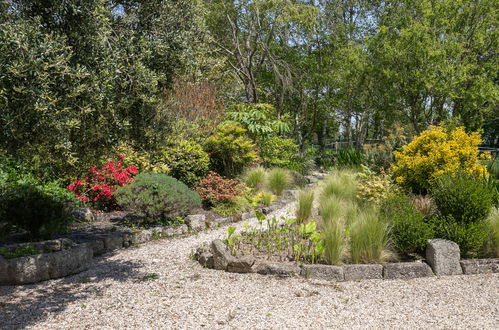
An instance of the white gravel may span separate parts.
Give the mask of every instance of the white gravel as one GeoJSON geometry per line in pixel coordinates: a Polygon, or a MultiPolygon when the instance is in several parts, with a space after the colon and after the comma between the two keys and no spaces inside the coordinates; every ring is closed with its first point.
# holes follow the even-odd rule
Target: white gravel
{"type": "MultiPolygon", "coordinates": [[[[189,257],[191,253],[201,243],[225,237],[226,227],[184,238],[149,242],[137,248],[122,250],[95,260],[95,266],[89,271],[67,278],[23,286],[0,287],[0,329],[34,328],[40,329],[69,328],[89,329],[100,328],[250,328],[273,329],[300,328],[464,328],[499,329],[499,274],[468,276],[436,277],[410,280],[373,280],[358,282],[331,283],[298,278],[282,279],[254,274],[233,274],[203,268],[189,257]],[[143,276],[152,273],[159,274],[159,280],[143,280],[143,276]]],[[[292,212],[292,206],[277,213],[292,212]]]]}

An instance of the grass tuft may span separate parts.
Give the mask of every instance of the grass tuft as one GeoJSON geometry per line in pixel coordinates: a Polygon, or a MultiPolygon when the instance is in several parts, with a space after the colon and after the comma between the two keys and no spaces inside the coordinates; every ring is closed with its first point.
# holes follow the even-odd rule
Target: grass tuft
{"type": "Polygon", "coordinates": [[[298,203],[296,213],[297,220],[301,223],[305,223],[308,219],[309,220],[312,214],[313,203],[314,199],[314,192],[305,190],[300,192],[297,199],[298,203]]]}
{"type": "Polygon", "coordinates": [[[290,186],[292,182],[292,179],[289,173],[286,169],[274,168],[268,173],[267,182],[267,186],[270,191],[276,195],[280,196],[284,190],[290,186]]]}
{"type": "Polygon", "coordinates": [[[384,251],[387,246],[388,240],[388,228],[387,224],[379,219],[377,213],[373,210],[367,210],[359,214],[358,219],[351,225],[350,232],[350,244],[352,263],[381,263],[385,255],[384,251]]]}
{"type": "Polygon", "coordinates": [[[258,189],[262,188],[265,181],[266,174],[266,170],[262,167],[258,166],[259,167],[253,167],[247,170],[244,175],[244,181],[246,185],[250,188],[254,189],[258,189]]]}

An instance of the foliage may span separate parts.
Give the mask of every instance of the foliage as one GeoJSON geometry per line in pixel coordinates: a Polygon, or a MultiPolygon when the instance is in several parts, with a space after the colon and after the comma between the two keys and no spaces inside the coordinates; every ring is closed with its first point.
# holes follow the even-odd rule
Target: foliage
{"type": "Polygon", "coordinates": [[[237,123],[246,129],[251,137],[255,140],[263,139],[264,141],[269,135],[286,133],[290,130],[289,126],[286,122],[279,119],[275,119],[275,108],[269,104],[235,104],[227,109],[225,116],[227,122],[237,123]]]}
{"type": "Polygon", "coordinates": [[[306,223],[310,218],[312,214],[312,211],[314,199],[314,192],[312,191],[303,190],[298,193],[297,202],[296,217],[299,223],[306,223]]]}
{"type": "Polygon", "coordinates": [[[356,183],[357,195],[360,200],[367,201],[375,204],[379,204],[383,200],[393,193],[395,189],[390,178],[388,174],[383,171],[378,175],[368,168],[362,165],[362,170],[364,171],[358,173],[356,177],[357,185],[356,183]]]}
{"type": "Polygon", "coordinates": [[[270,206],[273,202],[277,200],[277,197],[273,194],[270,192],[266,192],[268,191],[261,190],[254,196],[253,201],[253,206],[263,205],[264,206],[270,206]]]}
{"type": "Polygon", "coordinates": [[[209,157],[208,155],[199,144],[188,141],[177,141],[165,149],[159,159],[163,163],[167,165],[170,170],[169,175],[183,182],[190,187],[193,187],[197,185],[201,179],[205,177],[208,171],[209,163],[209,157]]]}
{"type": "Polygon", "coordinates": [[[293,139],[288,139],[276,136],[272,136],[261,141],[259,145],[261,158],[265,166],[286,168],[295,170],[300,169],[300,162],[301,160],[299,156],[298,146],[293,139]]]}
{"type": "Polygon", "coordinates": [[[478,180],[466,174],[459,173],[456,175],[447,174],[438,178],[432,186],[430,193],[440,213],[444,216],[452,216],[457,222],[468,223],[481,221],[486,219],[492,207],[493,197],[493,192],[482,180],[478,180]]]}
{"type": "Polygon", "coordinates": [[[354,201],[348,200],[343,199],[337,196],[330,196],[326,198],[323,197],[320,201],[319,208],[319,213],[322,218],[324,223],[327,223],[333,221],[340,221],[347,225],[349,225],[356,219],[359,212],[359,209],[357,205],[354,201]]]}
{"type": "Polygon", "coordinates": [[[355,178],[353,173],[347,170],[336,170],[327,177],[322,186],[321,193],[321,197],[337,196],[348,200],[352,200],[356,198],[357,193],[356,184],[355,178]]]}
{"type": "Polygon", "coordinates": [[[27,256],[38,254],[34,246],[30,244],[28,244],[23,246],[19,247],[13,251],[8,250],[10,249],[4,248],[0,248],[0,255],[7,259],[9,259],[27,256]]]}
{"type": "Polygon", "coordinates": [[[355,263],[382,263],[384,256],[384,251],[387,246],[389,235],[389,229],[387,224],[379,219],[375,211],[367,210],[360,213],[358,220],[353,223],[350,228],[350,247],[352,262],[355,263]]]}
{"type": "Polygon", "coordinates": [[[214,206],[220,203],[231,202],[235,201],[238,196],[242,196],[244,193],[244,185],[240,184],[236,179],[228,179],[221,176],[215,172],[210,171],[206,177],[202,180],[196,190],[199,194],[203,203],[207,206],[214,206]]]}
{"type": "Polygon", "coordinates": [[[435,237],[434,226],[431,222],[426,221],[424,215],[415,208],[409,197],[403,194],[395,194],[384,200],[380,207],[380,213],[383,220],[390,225],[391,230],[390,234],[394,245],[398,251],[406,255],[413,253],[424,253],[427,244],[427,240],[435,237]]]}
{"type": "Polygon", "coordinates": [[[114,149],[115,153],[119,154],[124,156],[124,166],[135,166],[138,168],[138,172],[147,172],[169,174],[171,169],[164,163],[159,161],[154,155],[155,153],[152,151],[148,151],[144,149],[138,149],[129,144],[122,142],[114,149]]]}
{"type": "Polygon", "coordinates": [[[244,174],[244,181],[247,187],[258,190],[262,188],[264,184],[266,177],[266,170],[262,167],[254,167],[247,169],[245,173],[244,174]]]}
{"type": "Polygon", "coordinates": [[[499,180],[499,157],[497,154],[494,159],[490,161],[487,167],[488,171],[492,177],[498,180],[499,180]]]}
{"type": "Polygon", "coordinates": [[[337,265],[341,264],[345,249],[347,245],[342,224],[339,219],[333,219],[324,223],[321,234],[324,241],[324,258],[328,264],[337,265]]]}
{"type": "Polygon", "coordinates": [[[67,186],[68,190],[74,193],[76,198],[80,199],[81,201],[101,210],[107,210],[116,208],[114,193],[117,188],[123,186],[130,184],[133,180],[138,171],[137,167],[132,165],[125,168],[123,164],[124,159],[123,155],[118,154],[116,159],[109,159],[104,164],[99,167],[95,166],[91,166],[89,174],[80,180],[74,180],[71,184],[67,186]]]}
{"type": "Polygon", "coordinates": [[[490,251],[495,257],[499,257],[499,208],[498,210],[497,208],[493,210],[489,216],[488,220],[489,234],[489,242],[490,248],[489,246],[490,251]]]}
{"type": "Polygon", "coordinates": [[[243,196],[237,196],[234,200],[216,203],[212,209],[212,211],[225,216],[231,216],[240,215],[244,212],[248,210],[251,206],[250,202],[243,196]]]}
{"type": "Polygon", "coordinates": [[[467,134],[462,127],[451,130],[438,126],[432,126],[430,129],[423,132],[418,136],[414,138],[412,142],[402,148],[401,152],[395,152],[395,156],[396,162],[392,165],[393,175],[396,182],[403,186],[415,192],[426,192],[430,187],[431,182],[440,176],[447,173],[455,173],[460,170],[479,178],[487,175],[486,167],[479,163],[480,155],[477,147],[481,142],[480,134],[477,132],[467,134]]]}
{"type": "Polygon", "coordinates": [[[451,240],[459,245],[462,257],[476,257],[485,244],[489,234],[489,229],[486,221],[468,222],[464,222],[458,221],[451,216],[445,217],[436,217],[431,220],[435,227],[435,237],[451,240]]]}
{"type": "Polygon", "coordinates": [[[53,234],[63,232],[71,223],[73,218],[70,212],[68,203],[75,200],[66,193],[60,191],[64,189],[49,185],[47,186],[35,185],[28,183],[19,183],[15,184],[6,184],[1,186],[0,193],[0,223],[7,223],[21,229],[26,230],[33,238],[45,237],[49,237],[53,234]]]}
{"type": "Polygon", "coordinates": [[[273,193],[279,196],[282,195],[283,191],[291,185],[292,178],[287,170],[279,168],[274,168],[269,171],[266,184],[268,189],[273,193]]]}
{"type": "Polygon", "coordinates": [[[175,221],[177,217],[183,217],[189,214],[193,209],[201,206],[201,201],[197,193],[188,188],[185,184],[165,174],[151,173],[140,173],[131,184],[119,187],[114,194],[117,202],[123,209],[141,217],[141,222],[145,224],[149,224],[161,222],[171,223],[175,221]]]}
{"type": "Polygon", "coordinates": [[[236,175],[252,164],[256,163],[259,159],[257,152],[254,150],[255,146],[253,142],[245,136],[246,130],[237,124],[231,123],[226,123],[218,126],[214,135],[207,138],[204,145],[205,151],[209,154],[210,158],[211,169],[225,176],[232,176],[236,175]]]}
{"type": "Polygon", "coordinates": [[[346,149],[341,149],[333,154],[333,162],[336,166],[343,167],[351,167],[360,166],[362,162],[362,157],[363,157],[361,152],[353,148],[344,148],[346,149]]]}

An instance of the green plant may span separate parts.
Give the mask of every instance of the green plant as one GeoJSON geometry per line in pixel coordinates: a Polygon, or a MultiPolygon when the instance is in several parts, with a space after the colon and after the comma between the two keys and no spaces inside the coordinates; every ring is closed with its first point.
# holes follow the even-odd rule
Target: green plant
{"type": "Polygon", "coordinates": [[[190,187],[193,187],[199,184],[200,180],[205,177],[208,171],[210,159],[208,155],[199,144],[189,141],[179,140],[181,141],[175,141],[166,147],[159,158],[159,162],[166,164],[170,170],[169,175],[181,181],[190,187]]]}
{"type": "Polygon", "coordinates": [[[339,170],[331,173],[327,178],[322,186],[321,197],[335,196],[349,200],[355,200],[357,193],[355,175],[349,171],[345,170],[339,170]]]}
{"type": "Polygon", "coordinates": [[[333,154],[334,164],[341,167],[351,167],[360,166],[362,162],[362,153],[359,151],[353,148],[346,148],[338,151],[333,154]]]}
{"type": "Polygon", "coordinates": [[[262,190],[257,193],[253,199],[253,206],[263,205],[265,206],[269,206],[276,200],[277,200],[276,196],[270,192],[264,191],[262,190]]]}
{"type": "Polygon", "coordinates": [[[265,181],[266,175],[266,170],[262,167],[253,167],[246,170],[246,171],[244,175],[244,181],[246,185],[250,188],[259,190],[258,189],[262,188],[265,181]]]}
{"type": "Polygon", "coordinates": [[[300,170],[300,164],[301,160],[299,154],[299,150],[298,146],[293,139],[288,139],[277,136],[272,136],[262,140],[259,144],[261,158],[265,166],[285,168],[296,170],[300,170]]]}
{"type": "Polygon", "coordinates": [[[223,175],[231,177],[241,173],[244,169],[252,164],[257,163],[259,159],[257,152],[255,150],[255,145],[250,139],[245,136],[247,130],[235,123],[226,123],[218,126],[214,135],[207,138],[203,147],[210,156],[210,168],[223,175]]]}
{"type": "Polygon", "coordinates": [[[390,224],[391,229],[390,234],[394,245],[398,251],[406,255],[413,253],[423,253],[427,244],[427,240],[434,238],[435,234],[434,230],[434,226],[431,222],[427,222],[424,215],[415,208],[409,197],[403,194],[396,194],[384,200],[380,207],[380,215],[385,222],[390,224]]]}
{"type": "Polygon", "coordinates": [[[499,155],[496,155],[494,159],[490,161],[487,167],[488,171],[492,177],[498,180],[499,180],[499,155]]]}
{"type": "Polygon", "coordinates": [[[416,193],[425,193],[429,189],[432,182],[439,177],[447,173],[453,174],[461,170],[470,175],[480,178],[487,175],[486,167],[478,161],[485,156],[480,155],[478,147],[482,142],[479,132],[469,134],[461,127],[452,130],[445,127],[440,127],[432,126],[430,129],[423,132],[418,136],[414,138],[412,142],[404,146],[401,151],[394,153],[395,157],[395,162],[392,166],[393,176],[396,182],[416,193]]]}
{"type": "Polygon", "coordinates": [[[216,213],[226,216],[230,216],[239,215],[249,209],[251,206],[249,202],[246,198],[242,196],[237,196],[234,200],[216,203],[212,209],[216,213]]]}
{"type": "Polygon", "coordinates": [[[466,174],[459,173],[457,174],[447,174],[436,179],[430,190],[432,197],[440,213],[444,216],[452,216],[456,221],[470,223],[485,220],[490,212],[493,202],[494,193],[482,180],[478,180],[466,174]]]}
{"type": "Polygon", "coordinates": [[[34,246],[29,244],[20,247],[14,250],[10,250],[6,248],[0,248],[0,255],[7,259],[17,258],[20,257],[29,256],[37,254],[37,252],[34,246]]]}
{"type": "Polygon", "coordinates": [[[322,218],[324,223],[332,221],[341,221],[348,225],[354,221],[357,216],[359,208],[355,202],[348,200],[346,200],[336,196],[330,196],[328,197],[324,197],[320,199],[319,208],[319,213],[322,218]]]}
{"type": "Polygon", "coordinates": [[[358,219],[351,225],[350,232],[350,247],[352,262],[355,263],[379,263],[383,261],[384,255],[383,254],[388,242],[389,232],[389,227],[385,222],[381,221],[375,211],[371,210],[366,210],[359,214],[358,219]]]}
{"type": "Polygon", "coordinates": [[[34,238],[49,236],[56,233],[64,231],[71,223],[73,218],[70,212],[68,203],[77,203],[70,192],[63,192],[64,188],[57,187],[54,183],[46,185],[35,185],[27,183],[13,184],[11,183],[0,186],[0,223],[8,223],[18,228],[26,230],[34,238]]]}
{"type": "Polygon", "coordinates": [[[147,274],[142,277],[142,280],[156,280],[160,278],[159,274],[155,273],[149,273],[151,274],[147,274]]]}
{"type": "Polygon", "coordinates": [[[312,210],[314,199],[314,193],[315,192],[311,191],[304,190],[299,192],[297,199],[297,204],[296,217],[299,223],[304,223],[310,218],[312,214],[312,210]]]}
{"type": "Polygon", "coordinates": [[[118,188],[115,193],[116,200],[120,206],[124,209],[140,216],[143,223],[150,223],[165,222],[167,223],[174,222],[176,218],[185,216],[195,208],[201,206],[201,201],[197,193],[188,188],[185,184],[165,174],[151,173],[142,173],[136,177],[132,184],[118,188]]]}
{"type": "Polygon", "coordinates": [[[227,237],[225,240],[225,242],[229,249],[232,255],[235,255],[236,253],[237,246],[240,242],[241,241],[241,237],[237,235],[234,235],[236,228],[230,225],[227,229],[227,237]]]}
{"type": "Polygon", "coordinates": [[[281,195],[284,190],[290,186],[291,182],[291,178],[287,170],[279,168],[275,168],[270,170],[268,174],[267,181],[267,186],[270,191],[279,196],[281,195]]]}
{"type": "Polygon", "coordinates": [[[322,237],[325,245],[324,256],[325,260],[330,264],[335,265],[341,264],[345,249],[346,245],[346,242],[344,234],[344,229],[342,223],[339,219],[332,219],[328,220],[324,219],[324,223],[322,227],[322,237]]]}
{"type": "Polygon", "coordinates": [[[485,244],[489,234],[489,228],[486,221],[468,222],[464,222],[458,221],[451,216],[447,216],[445,217],[434,217],[431,221],[435,227],[435,237],[450,240],[458,244],[461,252],[461,256],[472,257],[476,257],[485,244]]]}
{"type": "Polygon", "coordinates": [[[385,198],[392,193],[395,189],[389,176],[383,171],[379,174],[374,173],[374,172],[362,164],[362,172],[359,172],[356,176],[356,181],[357,195],[360,200],[376,204],[378,204],[385,198]]]}
{"type": "Polygon", "coordinates": [[[490,252],[496,256],[497,257],[499,257],[499,209],[495,208],[491,213],[489,216],[488,220],[489,234],[490,252]]]}

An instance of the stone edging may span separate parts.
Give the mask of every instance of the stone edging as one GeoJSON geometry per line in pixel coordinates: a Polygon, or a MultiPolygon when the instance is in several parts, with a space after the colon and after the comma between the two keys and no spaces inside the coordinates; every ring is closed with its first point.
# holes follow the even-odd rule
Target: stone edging
{"type": "MultiPolygon", "coordinates": [[[[467,275],[493,273],[499,273],[499,258],[493,259],[461,260],[457,259],[457,265],[452,258],[439,256],[428,263],[424,262],[407,262],[380,264],[353,264],[338,266],[318,264],[306,264],[300,266],[294,263],[274,262],[267,262],[257,263],[253,256],[234,257],[229,252],[228,248],[222,240],[218,239],[213,241],[209,249],[205,248],[198,248],[194,257],[205,267],[236,273],[256,273],[264,275],[276,275],[281,277],[300,276],[307,278],[334,281],[351,281],[369,279],[405,279],[425,277],[436,275],[448,275],[463,274],[467,275]],[[452,272],[445,272],[446,264],[452,264],[452,272]]],[[[449,247],[455,248],[452,242],[438,239],[430,241],[428,245],[427,254],[446,252],[449,247]]]]}

